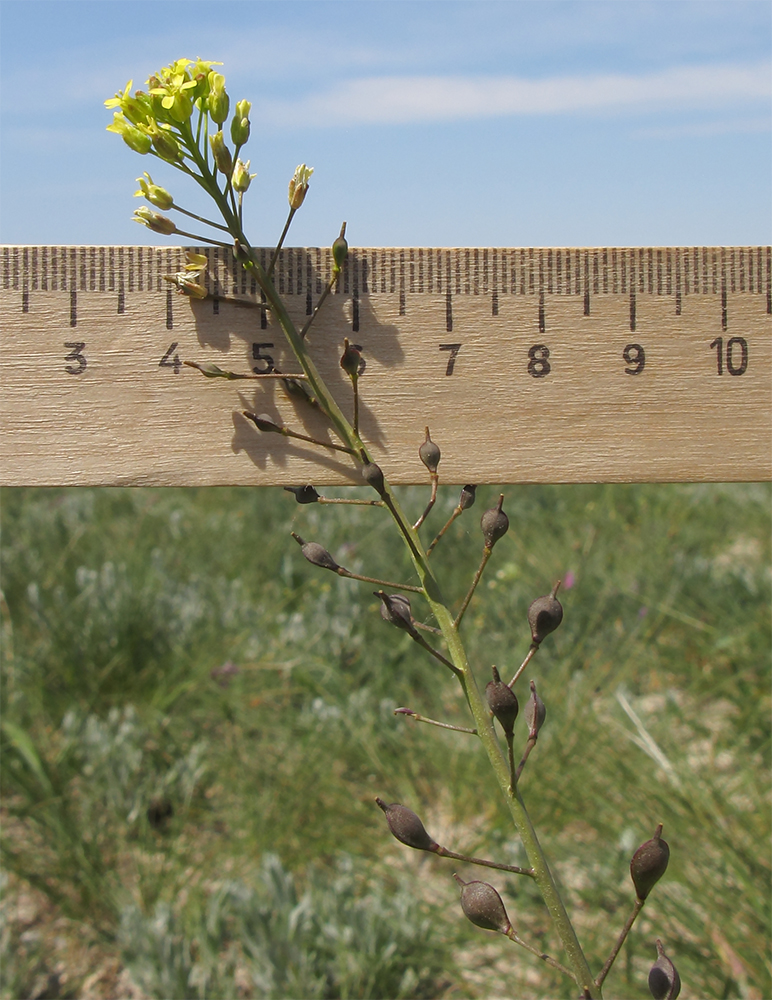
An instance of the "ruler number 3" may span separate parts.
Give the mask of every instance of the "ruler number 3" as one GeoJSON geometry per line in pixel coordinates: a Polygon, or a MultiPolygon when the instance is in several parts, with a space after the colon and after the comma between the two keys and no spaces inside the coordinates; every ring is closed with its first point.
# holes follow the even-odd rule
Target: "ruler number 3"
{"type": "Polygon", "coordinates": [[[75,365],[71,364],[65,365],[65,373],[76,376],[81,374],[87,369],[87,361],[83,353],[85,346],[85,342],[65,342],[64,347],[70,349],[70,353],[66,355],[64,360],[68,362],[75,362],[75,365]]]}

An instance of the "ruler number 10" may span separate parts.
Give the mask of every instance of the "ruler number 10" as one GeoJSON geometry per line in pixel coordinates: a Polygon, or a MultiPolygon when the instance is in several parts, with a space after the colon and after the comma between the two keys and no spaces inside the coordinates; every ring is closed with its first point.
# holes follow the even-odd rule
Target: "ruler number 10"
{"type": "Polygon", "coordinates": [[[716,350],[717,374],[722,376],[725,367],[729,374],[733,376],[743,375],[747,370],[749,353],[747,339],[737,336],[729,338],[724,349],[724,338],[719,336],[710,343],[709,348],[716,350]]]}

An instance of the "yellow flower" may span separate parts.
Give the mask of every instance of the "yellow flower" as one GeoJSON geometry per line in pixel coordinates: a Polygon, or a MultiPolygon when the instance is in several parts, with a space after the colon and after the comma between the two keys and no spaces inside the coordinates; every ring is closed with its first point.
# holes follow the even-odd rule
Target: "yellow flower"
{"type": "Polygon", "coordinates": [[[232,155],[229,149],[225,144],[222,129],[214,135],[210,137],[210,143],[214,159],[218,170],[225,175],[230,175],[233,169],[232,155]]]}
{"type": "Polygon", "coordinates": [[[257,174],[249,174],[250,161],[249,160],[244,163],[241,159],[237,159],[232,174],[232,185],[234,190],[239,193],[243,193],[247,191],[250,185],[251,181],[257,174]]]}
{"type": "Polygon", "coordinates": [[[227,119],[229,110],[229,98],[225,90],[225,77],[221,74],[211,70],[208,77],[210,91],[208,99],[208,108],[210,116],[215,123],[221,124],[227,119]]]}
{"type": "Polygon", "coordinates": [[[149,174],[145,171],[144,178],[136,178],[140,186],[140,190],[135,192],[134,197],[144,197],[152,204],[164,211],[170,210],[173,206],[173,197],[167,190],[153,183],[149,174]]]}
{"type": "Polygon", "coordinates": [[[288,197],[290,206],[293,210],[297,210],[303,203],[308,189],[308,182],[313,171],[313,168],[309,168],[304,164],[300,164],[296,169],[292,179],[289,184],[288,197]]]}
{"type": "Polygon", "coordinates": [[[251,108],[251,102],[243,100],[236,103],[236,107],[234,116],[231,122],[231,137],[235,146],[239,147],[243,145],[248,141],[250,133],[250,128],[249,115],[251,108]]]}
{"type": "Polygon", "coordinates": [[[112,98],[103,102],[108,109],[119,108],[130,122],[135,125],[144,124],[149,116],[152,116],[152,106],[147,94],[138,90],[134,95],[130,93],[133,81],[129,80],[123,93],[119,92],[112,98]]]}
{"type": "Polygon", "coordinates": [[[150,136],[146,132],[141,130],[127,120],[121,111],[115,111],[113,123],[107,127],[107,130],[119,134],[130,147],[135,151],[141,154],[145,154],[149,153],[152,145],[152,141],[150,136]]]}
{"type": "Polygon", "coordinates": [[[145,206],[142,206],[135,210],[133,218],[136,222],[143,224],[153,231],[165,235],[170,235],[174,233],[177,228],[174,222],[170,219],[151,210],[145,206]]]}

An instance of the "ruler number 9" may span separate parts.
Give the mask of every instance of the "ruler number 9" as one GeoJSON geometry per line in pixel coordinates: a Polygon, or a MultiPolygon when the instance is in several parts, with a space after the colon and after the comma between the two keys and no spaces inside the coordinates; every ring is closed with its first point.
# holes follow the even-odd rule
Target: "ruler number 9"
{"type": "Polygon", "coordinates": [[[624,368],[625,373],[632,375],[638,375],[643,371],[646,359],[644,348],[639,344],[633,343],[625,346],[622,355],[624,360],[628,366],[624,368]]]}

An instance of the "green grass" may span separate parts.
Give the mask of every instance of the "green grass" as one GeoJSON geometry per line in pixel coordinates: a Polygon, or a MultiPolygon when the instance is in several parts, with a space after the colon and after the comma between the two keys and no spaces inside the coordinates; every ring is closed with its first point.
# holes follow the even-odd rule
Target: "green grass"
{"type": "MultiPolygon", "coordinates": [[[[571,985],[509,942],[466,923],[449,864],[395,844],[373,797],[409,804],[445,847],[517,864],[524,862],[477,741],[392,716],[403,704],[435,718],[467,725],[464,706],[448,672],[380,618],[374,587],[339,579],[306,563],[288,532],[323,543],[346,568],[389,579],[407,579],[410,566],[387,518],[378,509],[301,507],[279,490],[19,490],[3,491],[3,733],[4,869],[2,996],[21,999],[56,972],[58,996],[80,996],[87,977],[112,960],[150,997],[404,997],[573,996],[571,985]],[[75,946],[84,933],[91,944],[87,962],[75,946]],[[226,663],[236,672],[211,676],[226,663]]],[[[628,859],[661,821],[671,849],[671,865],[646,906],[604,987],[606,997],[643,998],[658,936],[680,971],[686,998],[772,996],[769,956],[770,798],[770,488],[766,485],[507,487],[510,532],[498,545],[463,625],[470,655],[483,685],[494,662],[508,676],[528,650],[527,604],[563,577],[564,622],[535,658],[524,679],[535,678],[548,709],[547,721],[522,778],[523,793],[563,889],[593,969],[599,968],[632,904],[628,859]]],[[[454,527],[435,552],[447,593],[462,598],[480,555],[479,515],[499,491],[480,488],[477,506],[454,527]]],[[[521,936],[562,958],[532,884],[460,867],[462,875],[495,883],[521,936]]],[[[440,526],[456,502],[457,490],[448,489],[426,531],[440,526]]],[[[406,490],[408,510],[423,509],[423,490],[406,490]]]]}

